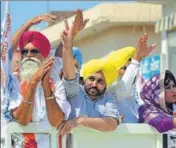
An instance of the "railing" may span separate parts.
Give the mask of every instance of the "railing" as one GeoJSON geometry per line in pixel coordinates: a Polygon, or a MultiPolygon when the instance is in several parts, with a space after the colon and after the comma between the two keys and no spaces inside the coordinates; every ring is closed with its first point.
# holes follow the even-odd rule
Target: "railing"
{"type": "MultiPolygon", "coordinates": [[[[74,148],[127,148],[161,148],[163,147],[162,134],[160,134],[153,128],[146,124],[122,124],[118,126],[118,127],[115,131],[109,132],[103,132],[88,128],[84,127],[78,127],[72,130],[71,133],[71,143],[72,143],[71,147],[74,148]]],[[[8,124],[7,133],[7,137],[6,148],[11,148],[11,139],[12,133],[41,133],[50,134],[51,138],[51,148],[58,148],[58,133],[57,129],[52,127],[45,130],[39,130],[39,124],[35,123],[31,123],[27,126],[22,126],[17,123],[13,123],[8,124]]],[[[66,137],[62,137],[62,144],[59,148],[66,148],[66,137]]]]}

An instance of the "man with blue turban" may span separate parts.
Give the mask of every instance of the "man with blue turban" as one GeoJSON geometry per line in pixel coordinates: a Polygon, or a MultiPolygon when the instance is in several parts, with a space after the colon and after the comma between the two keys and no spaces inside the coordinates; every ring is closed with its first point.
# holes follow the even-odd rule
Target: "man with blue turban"
{"type": "MultiPolygon", "coordinates": [[[[62,56],[63,48],[62,43],[60,43],[57,48],[55,52],[55,68],[59,74],[60,78],[61,77],[63,76],[63,72],[62,67],[63,69],[63,63],[62,56]]],[[[80,49],[79,48],[74,46],[72,49],[72,54],[73,56],[75,69],[76,73],[78,73],[79,75],[83,62],[83,57],[80,49]]],[[[80,84],[82,83],[83,79],[82,77],[79,77],[80,84]]]]}

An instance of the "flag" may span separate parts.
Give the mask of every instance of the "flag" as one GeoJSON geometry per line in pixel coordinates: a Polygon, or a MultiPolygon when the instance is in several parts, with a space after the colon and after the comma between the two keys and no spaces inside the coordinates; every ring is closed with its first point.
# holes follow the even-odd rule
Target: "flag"
{"type": "Polygon", "coordinates": [[[5,82],[2,86],[4,87],[2,88],[7,88],[8,86],[9,81],[11,73],[12,73],[12,64],[11,66],[12,60],[12,56],[11,39],[11,17],[10,12],[9,3],[7,0],[5,3],[5,13],[4,20],[2,25],[1,40],[1,71],[4,75],[5,82]]]}
{"type": "Polygon", "coordinates": [[[9,2],[7,1],[5,1],[5,11],[4,20],[2,24],[1,37],[1,55],[0,53],[1,59],[1,75],[3,74],[4,79],[3,84],[1,80],[1,82],[1,109],[4,110],[4,108],[7,108],[9,100],[8,100],[10,97],[13,90],[15,86],[14,80],[12,78],[12,55],[11,38],[11,17],[10,13],[9,2]],[[6,104],[4,105],[2,105],[2,104],[6,104]]]}
{"type": "MultiPolygon", "coordinates": [[[[1,25],[1,51],[0,55],[1,59],[1,77],[4,76],[3,77],[3,81],[2,81],[1,82],[1,126],[2,130],[1,133],[1,138],[4,139],[6,139],[5,138],[7,131],[6,132],[7,125],[5,116],[10,116],[11,114],[11,112],[5,112],[5,110],[8,110],[9,100],[12,90],[13,90],[12,85],[12,70],[11,65],[12,57],[11,38],[10,34],[11,28],[11,18],[8,1],[6,1],[5,4],[5,9],[4,20],[1,25]]],[[[5,143],[1,144],[4,145],[4,144],[5,143]]]]}

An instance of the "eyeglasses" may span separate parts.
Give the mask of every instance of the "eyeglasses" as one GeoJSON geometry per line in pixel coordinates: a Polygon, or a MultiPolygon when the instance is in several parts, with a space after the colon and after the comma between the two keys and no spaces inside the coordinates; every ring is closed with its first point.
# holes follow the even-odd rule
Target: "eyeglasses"
{"type": "Polygon", "coordinates": [[[176,88],[176,85],[172,84],[174,85],[165,86],[166,91],[167,90],[170,90],[172,88],[176,88]]]}
{"type": "Polygon", "coordinates": [[[31,55],[34,56],[38,54],[39,53],[41,52],[37,49],[27,50],[29,49],[23,49],[22,51],[21,49],[21,54],[24,56],[28,55],[29,51],[31,55]]]}

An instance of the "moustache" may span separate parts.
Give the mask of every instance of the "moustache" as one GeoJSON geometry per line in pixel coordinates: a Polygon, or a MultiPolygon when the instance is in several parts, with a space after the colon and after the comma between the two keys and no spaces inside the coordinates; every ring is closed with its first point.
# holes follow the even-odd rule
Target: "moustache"
{"type": "Polygon", "coordinates": [[[33,61],[39,64],[43,63],[38,59],[34,57],[29,57],[31,58],[25,57],[21,62],[21,64],[23,64],[28,61],[33,61]]]}
{"type": "Polygon", "coordinates": [[[98,92],[100,91],[96,88],[98,87],[89,87],[91,88],[87,88],[89,89],[87,90],[94,89],[98,92]]]}

